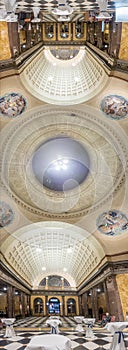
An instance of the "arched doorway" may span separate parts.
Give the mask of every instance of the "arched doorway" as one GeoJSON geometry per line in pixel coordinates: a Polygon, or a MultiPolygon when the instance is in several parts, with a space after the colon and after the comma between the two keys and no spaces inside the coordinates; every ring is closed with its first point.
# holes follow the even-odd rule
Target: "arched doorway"
{"type": "Polygon", "coordinates": [[[49,314],[60,314],[60,302],[58,298],[50,298],[49,301],[48,306],[48,310],[49,314]]]}
{"type": "Polygon", "coordinates": [[[41,298],[37,298],[35,299],[34,300],[34,314],[42,314],[43,312],[43,300],[41,298]]]}
{"type": "Polygon", "coordinates": [[[75,314],[76,314],[76,303],[75,299],[71,298],[70,297],[67,301],[67,314],[71,316],[75,314]]]}

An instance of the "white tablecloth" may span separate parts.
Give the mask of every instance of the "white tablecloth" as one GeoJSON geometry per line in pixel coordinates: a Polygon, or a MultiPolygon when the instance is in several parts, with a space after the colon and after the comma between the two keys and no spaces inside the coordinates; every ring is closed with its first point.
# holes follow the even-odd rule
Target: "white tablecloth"
{"type": "Polygon", "coordinates": [[[83,322],[88,325],[90,325],[88,324],[94,325],[96,319],[94,318],[83,318],[83,322]]]}
{"type": "Polygon", "coordinates": [[[9,337],[9,338],[11,337],[15,337],[15,332],[13,326],[14,321],[15,323],[15,318],[2,318],[1,321],[3,323],[6,325],[6,329],[4,337],[9,337]]]}
{"type": "Polygon", "coordinates": [[[105,327],[103,328],[106,329],[113,334],[113,337],[112,342],[110,348],[110,350],[125,350],[125,346],[124,342],[123,333],[122,331],[127,327],[128,327],[128,322],[109,322],[111,323],[107,323],[105,327]]]}
{"type": "Polygon", "coordinates": [[[84,316],[75,316],[74,319],[77,323],[82,323],[82,322],[84,318],[84,316]]]}
{"type": "Polygon", "coordinates": [[[71,340],[66,337],[67,336],[52,334],[48,334],[50,335],[45,335],[35,336],[32,338],[30,342],[25,349],[26,350],[71,350],[71,340]]]}
{"type": "Polygon", "coordinates": [[[57,333],[58,335],[59,331],[59,327],[57,327],[63,323],[58,319],[56,317],[55,319],[51,318],[47,320],[46,323],[47,325],[51,326],[51,333],[57,333]]]}
{"type": "Polygon", "coordinates": [[[84,332],[84,329],[82,325],[82,322],[84,318],[84,316],[75,316],[74,319],[77,323],[77,324],[75,331],[77,332],[81,332],[79,333],[84,332]]]}
{"type": "Polygon", "coordinates": [[[94,338],[96,338],[93,332],[92,328],[95,322],[95,318],[84,318],[83,321],[85,323],[86,327],[86,336],[85,334],[86,338],[96,339],[94,338]]]}

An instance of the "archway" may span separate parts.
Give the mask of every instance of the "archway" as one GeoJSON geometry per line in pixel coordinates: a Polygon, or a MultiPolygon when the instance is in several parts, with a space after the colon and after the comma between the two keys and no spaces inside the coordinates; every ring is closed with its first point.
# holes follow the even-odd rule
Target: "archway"
{"type": "Polygon", "coordinates": [[[50,298],[49,301],[48,308],[49,314],[60,314],[60,303],[59,299],[54,297],[55,298],[50,298]]]}
{"type": "Polygon", "coordinates": [[[41,298],[37,298],[35,299],[34,300],[34,314],[42,314],[43,312],[43,300],[41,298]]]}
{"type": "Polygon", "coordinates": [[[71,315],[76,314],[76,303],[75,299],[71,298],[70,297],[67,301],[67,314],[71,316],[71,315]]]}

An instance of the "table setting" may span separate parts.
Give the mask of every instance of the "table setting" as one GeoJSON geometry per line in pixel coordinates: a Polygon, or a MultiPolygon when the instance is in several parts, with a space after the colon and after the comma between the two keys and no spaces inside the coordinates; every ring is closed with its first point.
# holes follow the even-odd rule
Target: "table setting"
{"type": "Polygon", "coordinates": [[[31,340],[30,342],[25,349],[26,350],[71,350],[71,340],[67,337],[62,335],[54,334],[50,334],[48,335],[44,335],[34,336],[31,340]]]}
{"type": "Polygon", "coordinates": [[[109,322],[111,323],[107,323],[104,328],[105,329],[112,333],[113,335],[112,344],[111,342],[110,350],[126,350],[125,343],[124,344],[124,339],[123,330],[128,327],[128,322],[109,322]]]}
{"type": "Polygon", "coordinates": [[[6,329],[4,337],[7,338],[15,337],[16,336],[15,333],[13,326],[13,322],[14,323],[16,319],[14,318],[2,318],[1,321],[4,325],[5,323],[6,329]]]}

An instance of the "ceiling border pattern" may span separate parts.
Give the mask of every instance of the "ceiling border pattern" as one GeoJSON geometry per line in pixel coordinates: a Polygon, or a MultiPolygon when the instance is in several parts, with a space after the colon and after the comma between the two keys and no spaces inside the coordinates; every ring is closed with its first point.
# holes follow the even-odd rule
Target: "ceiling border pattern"
{"type": "MultiPolygon", "coordinates": [[[[7,154],[8,145],[13,145],[11,150],[13,153],[13,147],[16,146],[12,144],[12,140],[16,136],[17,130],[21,131],[23,126],[27,129],[30,122],[31,122],[31,128],[30,132],[33,132],[32,127],[32,123],[43,121],[41,128],[43,128],[44,135],[46,134],[47,138],[52,132],[54,128],[54,134],[58,133],[57,132],[57,128],[64,125],[64,129],[62,132],[62,134],[69,130],[70,124],[73,127],[72,132],[76,129],[73,129],[78,126],[79,122],[83,128],[84,124],[88,125],[92,128],[91,124],[93,123],[94,130],[101,130],[105,137],[111,142],[112,139],[113,148],[114,146],[121,161],[120,166],[116,175],[115,183],[113,191],[101,202],[105,204],[111,196],[118,191],[126,179],[125,175],[128,170],[127,163],[128,165],[128,156],[127,143],[121,130],[117,128],[117,124],[111,123],[103,117],[102,113],[91,108],[86,107],[77,109],[69,107],[65,109],[61,107],[55,107],[54,112],[52,107],[48,106],[48,107],[45,106],[25,113],[22,119],[17,120],[3,130],[2,137],[3,140],[2,145],[2,157],[1,157],[3,169],[3,175],[8,174],[8,165],[6,160],[5,162],[5,157],[7,154]],[[44,123],[48,123],[45,127],[44,123]]],[[[94,212],[102,203],[95,205],[90,208],[86,208],[70,212],[55,213],[46,211],[35,208],[31,205],[29,205],[19,198],[9,187],[9,179],[3,177],[2,186],[17,203],[21,206],[27,210],[45,218],[51,218],[49,219],[58,218],[63,219],[66,217],[73,218],[77,218],[81,217],[86,214],[94,212]]],[[[37,125],[34,131],[36,132],[37,125]]],[[[28,136],[26,133],[25,138],[28,136]]],[[[59,195],[57,192],[57,198],[59,195]]]]}

